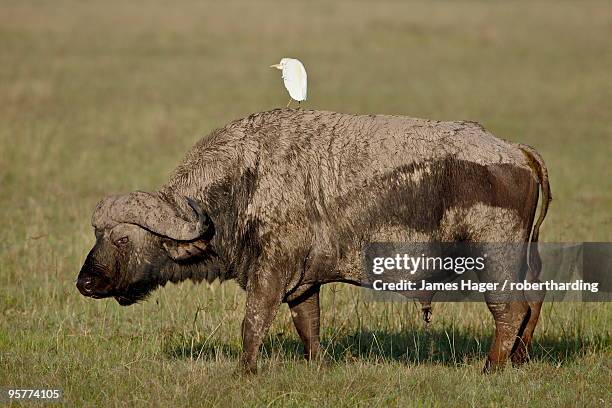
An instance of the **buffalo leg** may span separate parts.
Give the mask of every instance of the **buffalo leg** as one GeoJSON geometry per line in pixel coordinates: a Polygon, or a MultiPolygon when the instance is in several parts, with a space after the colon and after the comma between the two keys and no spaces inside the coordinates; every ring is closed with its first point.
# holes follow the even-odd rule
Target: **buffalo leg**
{"type": "MultiPolygon", "coordinates": [[[[514,366],[519,366],[529,361],[529,354],[534,332],[539,319],[540,313],[546,293],[545,289],[540,291],[529,291],[524,293],[529,305],[529,317],[524,329],[520,340],[513,351],[510,357],[514,366]]],[[[533,246],[529,254],[531,257],[526,266],[526,280],[531,283],[540,283],[538,277],[542,268],[541,259],[539,255],[537,246],[533,246]]]]}
{"type": "Polygon", "coordinates": [[[243,351],[240,360],[240,370],[246,373],[255,373],[257,370],[257,357],[261,346],[270,326],[274,319],[281,303],[282,295],[279,282],[269,283],[269,278],[267,282],[261,282],[258,276],[253,276],[249,281],[247,285],[246,311],[242,326],[242,333],[243,351]]]}
{"type": "Polygon", "coordinates": [[[316,286],[294,301],[289,302],[290,309],[292,318],[297,331],[304,345],[304,355],[307,360],[312,360],[317,358],[320,345],[320,318],[319,295],[319,286],[316,286]]]}
{"type": "Polygon", "coordinates": [[[495,322],[495,333],[483,372],[495,371],[503,367],[508,359],[521,341],[522,334],[529,320],[530,308],[523,294],[511,293],[505,282],[516,282],[520,276],[520,272],[524,261],[524,253],[522,247],[505,244],[498,244],[492,243],[481,247],[488,258],[487,267],[478,273],[479,281],[498,284],[497,289],[485,292],[485,300],[495,322]]]}
{"type": "Polygon", "coordinates": [[[495,321],[495,334],[488,356],[484,369],[485,372],[495,371],[503,367],[515,346],[521,342],[521,335],[529,318],[529,306],[527,302],[514,301],[502,303],[487,302],[487,305],[493,316],[495,321]]]}
{"type": "MultiPolygon", "coordinates": [[[[514,366],[519,366],[529,361],[530,356],[529,355],[534,332],[539,319],[545,293],[544,291],[540,292],[530,293],[527,296],[529,307],[529,318],[522,333],[520,340],[511,355],[511,360],[514,366]]],[[[530,282],[540,282],[536,279],[534,280],[530,280],[530,282]]]]}
{"type": "Polygon", "coordinates": [[[534,332],[538,321],[542,305],[543,302],[529,302],[528,320],[520,338],[511,354],[510,358],[514,366],[518,367],[529,361],[530,357],[529,355],[534,332]]]}

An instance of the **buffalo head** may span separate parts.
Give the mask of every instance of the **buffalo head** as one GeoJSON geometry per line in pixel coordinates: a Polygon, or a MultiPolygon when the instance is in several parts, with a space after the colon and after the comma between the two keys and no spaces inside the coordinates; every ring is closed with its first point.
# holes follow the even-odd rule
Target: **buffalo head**
{"type": "Polygon", "coordinates": [[[98,203],[92,218],[92,224],[95,230],[96,242],[87,257],[77,279],[77,287],[82,295],[94,298],[114,297],[120,305],[129,305],[143,299],[154,289],[168,280],[163,272],[173,264],[186,264],[205,257],[210,250],[209,243],[214,233],[214,227],[210,219],[202,210],[197,202],[189,198],[169,196],[159,193],[134,192],[124,195],[107,197],[98,203]]]}

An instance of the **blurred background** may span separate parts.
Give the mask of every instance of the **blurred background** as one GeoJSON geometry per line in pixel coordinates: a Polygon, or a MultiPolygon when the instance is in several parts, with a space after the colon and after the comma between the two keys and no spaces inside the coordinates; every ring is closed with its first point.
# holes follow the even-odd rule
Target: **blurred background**
{"type": "Polygon", "coordinates": [[[327,1],[58,1],[0,0],[0,351],[0,386],[52,385],[64,388],[67,401],[76,404],[192,403],[340,405],[344,402],[402,403],[407,396],[424,403],[485,402],[509,403],[508,384],[536,384],[511,401],[519,406],[539,398],[562,405],[575,403],[576,390],[561,391],[565,378],[579,379],[579,393],[586,403],[609,402],[610,324],[612,313],[609,304],[546,305],[536,341],[536,363],[519,372],[510,371],[490,383],[479,374],[493,325],[484,305],[439,305],[434,312],[433,334],[424,332],[415,305],[360,304],[359,290],[338,284],[324,291],[323,337],[333,366],[324,369],[308,366],[300,361],[298,340],[284,310],[267,343],[262,364],[268,375],[247,381],[234,381],[232,375],[240,345],[238,328],[243,311],[243,294],[232,284],[194,287],[190,282],[156,292],[149,302],[126,309],[108,301],[95,302],[80,297],[72,284],[94,237],[89,221],[96,202],[106,194],[159,188],[189,148],[213,129],[254,112],[285,106],[288,98],[278,71],[267,68],[284,57],[300,58],[308,71],[308,99],[302,108],[345,112],[395,114],[442,120],[475,120],[499,137],[535,146],[548,164],[554,200],[541,233],[544,242],[612,241],[612,45],[612,3],[604,1],[470,2],[327,1]],[[444,387],[448,397],[435,392],[444,387]]]}

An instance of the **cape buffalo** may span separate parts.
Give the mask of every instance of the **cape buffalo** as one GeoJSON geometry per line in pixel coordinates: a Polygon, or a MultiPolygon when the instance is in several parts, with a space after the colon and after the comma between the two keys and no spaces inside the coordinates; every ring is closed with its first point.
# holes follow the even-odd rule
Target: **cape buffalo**
{"type": "MultiPolygon", "coordinates": [[[[476,122],[445,122],[397,116],[371,115],[364,116],[297,109],[281,109],[252,115],[232,122],[199,141],[174,171],[168,183],[155,192],[138,192],[106,197],[96,206],[92,221],[97,239],[78,276],[77,287],[83,295],[94,298],[114,297],[122,306],[143,300],[153,289],[168,282],[235,279],[246,292],[246,308],[242,328],[243,350],[239,366],[246,372],[256,371],[258,350],[282,302],[288,303],[294,323],[305,348],[306,359],[316,357],[319,347],[319,289],[322,284],[333,282],[359,284],[365,280],[360,254],[366,244],[376,241],[433,242],[535,242],[551,198],[546,167],[538,153],[530,147],[497,139],[476,122]],[[540,214],[534,225],[540,187],[543,195],[540,214]]],[[[541,300],[501,301],[488,292],[485,300],[495,320],[496,332],[484,369],[500,368],[509,357],[516,364],[524,363],[541,308],[541,300]]],[[[539,257],[536,250],[531,250],[529,279],[536,279],[539,257]]]]}

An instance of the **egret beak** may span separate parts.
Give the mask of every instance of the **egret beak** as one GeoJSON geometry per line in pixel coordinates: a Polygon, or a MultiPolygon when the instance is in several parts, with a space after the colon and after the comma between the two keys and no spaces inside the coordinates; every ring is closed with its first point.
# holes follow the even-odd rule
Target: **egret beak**
{"type": "Polygon", "coordinates": [[[275,68],[281,70],[282,68],[281,64],[276,64],[268,66],[271,68],[275,68]]]}

